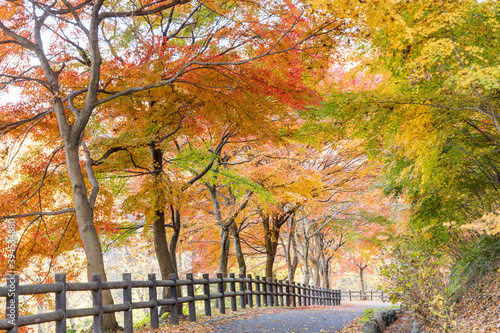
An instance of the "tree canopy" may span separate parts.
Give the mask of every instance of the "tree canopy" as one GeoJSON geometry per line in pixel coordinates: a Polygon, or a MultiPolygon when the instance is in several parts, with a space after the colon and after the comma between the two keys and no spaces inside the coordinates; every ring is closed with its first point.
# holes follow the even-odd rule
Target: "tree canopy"
{"type": "MultiPolygon", "coordinates": [[[[38,265],[45,275],[63,265],[62,257],[84,251],[87,277],[100,272],[105,282],[108,270],[102,253],[111,249],[150,248],[163,279],[185,272],[185,253],[192,269],[226,273],[236,266],[241,274],[253,269],[268,278],[280,276],[330,287],[333,270],[357,269],[364,289],[364,274],[384,247],[392,247],[405,237],[416,235],[435,257],[463,257],[463,244],[498,234],[498,191],[500,184],[499,65],[499,6],[496,1],[382,1],[378,0],[242,1],[199,0],[141,1],[68,0],[54,1],[0,1],[0,92],[4,98],[0,104],[1,173],[0,234],[7,238],[9,221],[16,221],[16,269],[23,271],[38,265]],[[350,265],[340,268],[341,257],[350,265]]],[[[0,268],[5,275],[10,251],[0,248],[0,268]]],[[[119,328],[112,315],[106,315],[106,329],[119,328]]],[[[104,304],[113,304],[111,293],[105,291],[104,304]]],[[[408,255],[397,253],[394,258],[403,260],[408,255]]],[[[75,276],[81,267],[70,267],[75,276]]]]}

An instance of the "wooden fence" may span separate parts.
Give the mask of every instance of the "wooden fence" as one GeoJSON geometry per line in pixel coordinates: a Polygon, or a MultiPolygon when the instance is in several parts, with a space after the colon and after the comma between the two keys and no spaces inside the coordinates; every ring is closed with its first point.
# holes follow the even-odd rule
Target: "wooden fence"
{"type": "Polygon", "coordinates": [[[195,301],[204,301],[204,314],[210,317],[212,313],[210,300],[221,299],[218,310],[222,314],[226,313],[225,299],[230,297],[231,311],[237,311],[237,297],[241,308],[257,306],[295,306],[322,305],[329,306],[340,305],[341,299],[341,291],[328,289],[263,278],[249,274],[246,278],[241,273],[237,279],[234,274],[229,274],[229,278],[223,278],[219,272],[216,278],[209,278],[209,274],[203,274],[202,279],[194,279],[192,274],[187,274],[185,279],[176,279],[175,274],[170,275],[168,280],[156,280],[156,274],[148,274],[148,281],[131,281],[131,273],[124,273],[122,281],[102,282],[100,274],[92,274],[92,282],[84,283],[67,283],[65,274],[56,274],[54,284],[19,285],[19,275],[9,275],[7,279],[7,287],[0,287],[0,297],[6,298],[6,319],[0,320],[0,329],[4,329],[9,333],[17,333],[19,327],[51,322],[56,322],[56,333],[66,332],[66,319],[93,316],[93,333],[103,333],[103,314],[108,313],[123,312],[125,333],[133,332],[133,324],[132,309],[150,308],[150,322],[153,329],[159,328],[159,306],[170,306],[170,317],[173,324],[179,324],[178,304],[187,303],[189,312],[189,321],[196,322],[196,312],[195,301]],[[19,316],[19,295],[25,295],[44,294],[55,293],[55,311],[33,315],[19,316]],[[67,309],[66,294],[73,291],[92,291],[93,308],[67,309]],[[102,290],[123,289],[123,303],[110,305],[102,305],[102,290]],[[149,288],[149,301],[132,302],[132,288],[149,288]],[[170,287],[170,299],[158,298],[157,287],[170,287]],[[188,296],[182,297],[177,297],[177,286],[186,286],[188,296]],[[203,286],[203,294],[195,295],[195,289],[196,285],[203,286]],[[211,293],[210,285],[217,285],[217,293],[211,293]],[[225,290],[229,283],[229,291],[225,290]]]}
{"type": "Polygon", "coordinates": [[[347,300],[351,301],[355,300],[377,300],[379,299],[383,301],[385,296],[383,291],[372,291],[374,290],[366,291],[353,291],[349,290],[347,291],[342,291],[341,294],[341,299],[347,301],[347,300]]]}

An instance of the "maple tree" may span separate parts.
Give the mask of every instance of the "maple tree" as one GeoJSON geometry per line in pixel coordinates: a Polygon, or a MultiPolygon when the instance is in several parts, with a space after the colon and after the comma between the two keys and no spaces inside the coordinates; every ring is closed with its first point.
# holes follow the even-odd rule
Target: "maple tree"
{"type": "MultiPolygon", "coordinates": [[[[238,2],[231,6],[213,1],[194,3],[178,0],[117,6],[114,2],[90,1],[53,3],[35,2],[5,2],[0,28],[2,32],[3,88],[16,84],[22,89],[21,96],[26,99],[19,103],[10,103],[2,107],[4,137],[23,138],[22,133],[33,133],[39,122],[46,121],[58,142],[53,154],[60,151],[65,155],[65,167],[71,186],[71,194],[74,207],[43,212],[39,211],[26,213],[35,216],[74,212],[87,258],[88,274],[99,273],[106,280],[100,244],[94,222],[99,185],[86,142],[92,137],[89,129],[107,121],[108,114],[99,111],[107,106],[128,100],[126,96],[170,85],[177,81],[191,82],[189,75],[196,76],[195,70],[219,68],[223,72],[231,72],[232,68],[259,59],[324,44],[332,38],[326,33],[343,29],[343,22],[309,20],[302,7],[289,3],[267,5],[258,3],[238,2]],[[80,161],[80,153],[87,157],[83,166],[80,161]],[[271,22],[274,29],[267,29],[271,22]],[[28,103],[29,98],[37,103],[28,103]]],[[[106,315],[106,328],[116,328],[116,323],[106,315]]],[[[104,303],[111,304],[110,293],[104,292],[104,303]]],[[[8,210],[10,217],[16,217],[13,210],[8,210]]]]}

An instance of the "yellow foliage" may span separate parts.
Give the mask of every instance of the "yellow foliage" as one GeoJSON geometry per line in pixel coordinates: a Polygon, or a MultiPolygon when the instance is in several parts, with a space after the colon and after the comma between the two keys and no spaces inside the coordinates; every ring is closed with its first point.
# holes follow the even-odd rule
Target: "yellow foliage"
{"type": "Polygon", "coordinates": [[[500,234],[500,211],[488,213],[472,223],[461,226],[462,229],[471,230],[482,233],[486,233],[488,235],[495,235],[500,234]]]}
{"type": "MultiPolygon", "coordinates": [[[[432,158],[432,154],[436,154],[436,150],[432,148],[439,145],[441,139],[439,134],[439,130],[435,128],[434,121],[434,117],[430,107],[425,105],[411,105],[400,108],[402,120],[401,129],[395,140],[400,146],[401,152],[410,159],[414,159],[417,163],[415,163],[417,168],[422,168],[432,158]]],[[[427,180],[423,179],[424,183],[427,180]]]]}

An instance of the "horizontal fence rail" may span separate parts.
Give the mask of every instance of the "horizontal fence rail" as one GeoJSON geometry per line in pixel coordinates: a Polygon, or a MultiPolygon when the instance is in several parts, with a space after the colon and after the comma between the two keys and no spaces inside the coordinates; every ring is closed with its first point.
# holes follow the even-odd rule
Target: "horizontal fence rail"
{"type": "Polygon", "coordinates": [[[387,296],[388,295],[384,295],[384,292],[379,290],[373,291],[374,290],[366,291],[353,291],[349,290],[347,291],[342,291],[341,294],[341,299],[347,301],[347,300],[351,301],[362,300],[360,301],[367,300],[379,300],[385,301],[387,296]]]}
{"type": "Polygon", "coordinates": [[[330,306],[341,305],[341,291],[311,286],[280,280],[249,275],[245,276],[241,273],[238,278],[232,273],[227,277],[223,277],[221,273],[217,273],[217,278],[209,278],[209,274],[203,274],[202,279],[195,279],[192,274],[187,274],[185,279],[178,279],[175,274],[171,274],[168,280],[156,280],[156,274],[148,274],[148,281],[132,281],[130,273],[124,273],[122,281],[102,282],[100,274],[92,274],[92,282],[84,283],[72,283],[66,282],[66,274],[55,274],[55,283],[49,284],[27,285],[19,285],[19,275],[11,275],[7,276],[7,287],[0,287],[0,297],[6,298],[6,319],[0,319],[0,328],[9,333],[17,333],[19,327],[52,322],[56,322],[56,333],[66,332],[66,323],[67,319],[93,316],[93,333],[103,333],[103,314],[110,313],[123,312],[125,333],[133,332],[133,322],[132,309],[150,309],[150,324],[153,329],[159,328],[159,318],[158,311],[160,306],[170,306],[170,317],[172,324],[179,324],[178,305],[187,303],[189,312],[189,321],[196,322],[196,311],[195,302],[204,301],[204,312],[206,316],[212,316],[210,300],[219,299],[219,313],[226,314],[225,301],[229,297],[232,311],[237,311],[237,298],[239,298],[239,308],[269,306],[306,306],[315,305],[330,306]],[[55,311],[33,315],[19,316],[19,296],[55,293],[55,311]],[[66,294],[73,291],[91,291],[93,307],[89,308],[67,309],[66,294]],[[102,305],[102,290],[123,289],[123,303],[111,305],[102,305]],[[132,301],[132,288],[149,288],[149,301],[137,302],[132,301]],[[166,299],[158,298],[157,287],[166,287],[170,289],[170,298],[166,299]],[[177,290],[178,286],[186,286],[187,296],[183,297],[177,297],[177,290]],[[203,286],[203,294],[195,295],[195,286],[203,286]],[[217,285],[217,293],[211,293],[210,285],[217,285]]]}

